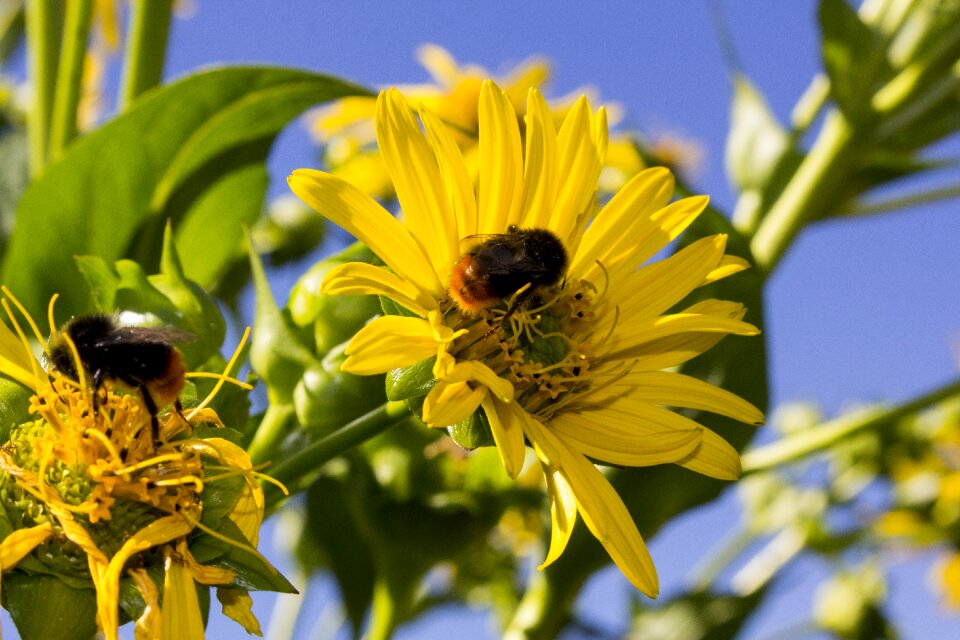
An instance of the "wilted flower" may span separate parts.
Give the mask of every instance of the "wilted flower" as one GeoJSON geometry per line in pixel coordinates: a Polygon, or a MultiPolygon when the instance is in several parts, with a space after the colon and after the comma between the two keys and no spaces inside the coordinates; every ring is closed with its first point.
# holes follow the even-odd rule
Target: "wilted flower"
{"type": "MultiPolygon", "coordinates": [[[[16,333],[0,322],[0,372],[30,389],[28,418],[12,428],[0,451],[0,493],[4,515],[14,530],[0,544],[3,571],[23,570],[56,575],[67,585],[90,583],[96,594],[96,624],[107,638],[116,638],[120,622],[121,582],[131,581],[145,604],[137,622],[137,637],[178,638],[203,636],[203,621],[194,583],[218,587],[224,612],[253,633],[259,633],[248,593],[250,575],[241,580],[228,557],[234,552],[256,558],[253,564],[280,588],[291,587],[255,550],[264,507],[260,478],[245,451],[229,439],[234,432],[221,426],[219,416],[208,404],[225,380],[248,386],[227,376],[238,355],[233,357],[210,396],[193,408],[168,408],[157,415],[157,434],[153,435],[153,418],[140,393],[125,393],[109,381],[93,389],[78,363],[79,382],[55,370],[44,372],[32,353],[24,331],[5,300],[2,301],[16,333]],[[195,544],[205,537],[204,565],[195,556],[195,544]],[[210,539],[221,548],[211,553],[210,539]]],[[[45,615],[41,604],[29,603],[30,612],[17,611],[17,602],[4,602],[14,615],[45,615]]],[[[20,309],[33,333],[46,352],[46,342],[24,309],[20,309]]]]}

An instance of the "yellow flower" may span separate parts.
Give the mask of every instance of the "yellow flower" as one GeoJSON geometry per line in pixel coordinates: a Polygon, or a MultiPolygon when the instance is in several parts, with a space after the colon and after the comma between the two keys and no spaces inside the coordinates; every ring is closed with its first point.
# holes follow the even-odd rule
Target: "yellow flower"
{"type": "MultiPolygon", "coordinates": [[[[375,120],[376,98],[352,95],[317,110],[311,128],[317,141],[325,145],[325,160],[334,174],[373,196],[388,199],[395,196],[390,174],[375,146],[375,120]]],[[[477,148],[479,116],[477,108],[482,82],[493,75],[486,69],[476,64],[459,64],[445,48],[432,44],[424,44],[417,50],[417,57],[432,77],[431,83],[398,87],[413,109],[426,108],[446,125],[451,136],[461,149],[471,177],[476,178],[478,165],[477,148]]],[[[549,80],[550,68],[544,59],[533,57],[522,62],[496,80],[506,94],[523,131],[524,108],[529,88],[540,88],[549,80]]],[[[623,138],[621,151],[614,157],[610,175],[604,183],[620,186],[642,166],[642,161],[632,142],[623,138]]],[[[551,112],[556,125],[561,122],[582,91],[551,101],[551,112]]]]}
{"type": "Polygon", "coordinates": [[[590,459],[628,467],[673,463],[716,478],[735,479],[739,473],[739,454],[714,432],[660,405],[697,408],[759,425],[763,414],[746,401],[704,382],[661,369],[676,366],[708,349],[726,334],[755,335],[759,330],[741,320],[745,310],[739,303],[707,299],[677,312],[666,313],[697,287],[746,268],[744,261],[724,255],[725,235],[703,238],[667,259],[642,266],[682,232],[708,204],[704,196],[670,202],[674,180],[666,169],[649,169],[636,176],[598,212],[595,193],[607,142],[606,111],[592,112],[585,97],[577,100],[558,131],[540,92],[529,90],[524,148],[511,100],[492,82],[484,82],[479,98],[479,182],[476,192],[451,131],[427,108],[420,109],[421,128],[398,90],[384,91],[377,101],[378,145],[397,191],[403,223],[358,189],[327,173],[301,168],[288,179],[292,190],[307,203],[371,247],[387,268],[352,262],[335,268],[324,281],[323,292],[334,294],[376,294],[392,299],[408,313],[373,319],[349,344],[343,369],[356,374],[382,373],[432,359],[433,386],[423,401],[423,421],[435,428],[466,422],[478,409],[486,420],[507,473],[516,478],[524,464],[527,442],[531,445],[545,477],[551,502],[552,536],[544,566],[557,558],[567,544],[578,513],[626,576],[641,591],[652,596],[659,592],[656,571],[638,529],[617,493],[590,459]],[[524,230],[548,230],[559,239],[568,257],[560,279],[532,291],[520,290],[476,311],[462,311],[447,291],[461,257],[461,242],[478,234],[506,234],[513,224],[524,230]]]}
{"type": "MultiPolygon", "coordinates": [[[[29,554],[46,567],[46,572],[63,576],[68,584],[89,580],[96,592],[97,624],[107,639],[118,638],[120,581],[128,577],[140,592],[146,606],[137,624],[137,637],[176,638],[203,637],[203,621],[193,582],[234,590],[236,573],[228,568],[199,565],[187,545],[187,535],[202,532],[218,540],[224,548],[237,547],[254,554],[264,504],[260,478],[243,449],[221,436],[197,436],[194,430],[204,425],[222,426],[216,412],[206,406],[225,380],[246,386],[222,373],[213,392],[198,406],[180,411],[170,408],[157,415],[158,433],[154,438],[152,417],[140,393],[122,393],[108,381],[96,390],[57,371],[44,372],[33,355],[25,333],[8,305],[17,304],[41,346],[47,347],[34,322],[5,289],[8,298],[1,301],[17,333],[0,322],[0,372],[30,388],[30,421],[14,426],[6,443],[0,449],[0,505],[15,530],[0,543],[1,570],[10,572],[29,554]],[[200,522],[206,500],[220,481],[242,478],[243,483],[233,494],[219,492],[219,500],[235,499],[224,518],[247,539],[239,542],[200,522]],[[145,567],[162,561],[165,587],[162,608],[159,601],[159,589],[145,567]]],[[[252,631],[248,607],[224,611],[252,631]]],[[[227,372],[236,362],[236,354],[227,367],[227,372]]]]}

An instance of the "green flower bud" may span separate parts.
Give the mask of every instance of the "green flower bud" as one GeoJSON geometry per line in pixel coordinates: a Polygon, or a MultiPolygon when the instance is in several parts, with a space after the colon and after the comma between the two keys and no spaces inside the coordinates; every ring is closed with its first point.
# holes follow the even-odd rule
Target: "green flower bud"
{"type": "Polygon", "coordinates": [[[360,243],[354,243],[342,251],[314,264],[298,281],[292,290],[288,302],[288,307],[292,321],[303,328],[313,323],[316,354],[326,353],[355,334],[369,319],[381,311],[376,296],[329,296],[320,293],[322,283],[327,274],[335,267],[346,262],[373,262],[373,255],[368,248],[360,243]]]}

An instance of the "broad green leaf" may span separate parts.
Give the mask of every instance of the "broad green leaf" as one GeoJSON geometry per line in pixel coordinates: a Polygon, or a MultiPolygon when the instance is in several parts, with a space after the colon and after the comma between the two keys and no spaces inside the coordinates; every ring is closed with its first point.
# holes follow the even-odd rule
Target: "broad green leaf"
{"type": "Polygon", "coordinates": [[[77,141],[28,188],[18,206],[16,224],[3,262],[3,279],[35,315],[41,315],[51,293],[61,292],[61,312],[70,316],[86,308],[82,279],[72,263],[73,255],[95,255],[111,262],[126,256],[142,261],[159,256],[160,228],[171,218],[179,241],[189,237],[190,256],[181,251],[187,275],[195,267],[207,278],[215,279],[233,258],[227,250],[215,254],[210,247],[220,244],[239,252],[240,225],[252,221],[261,209],[263,179],[261,167],[272,140],[284,126],[309,106],[348,95],[366,94],[366,90],[332,77],[291,69],[264,67],[228,67],[199,72],[146,94],[132,109],[77,141]],[[246,178],[255,184],[239,184],[246,178]]]}
{"type": "Polygon", "coordinates": [[[321,477],[308,490],[306,497],[307,527],[309,542],[297,549],[300,561],[309,561],[311,557],[316,555],[316,548],[322,549],[325,560],[335,577],[340,590],[341,599],[353,631],[353,637],[358,638],[367,610],[372,602],[375,577],[374,554],[361,530],[357,527],[355,509],[351,507],[351,494],[357,491],[356,485],[348,485],[329,477],[321,477]]]}
{"type": "Polygon", "coordinates": [[[46,640],[53,638],[68,640],[88,640],[94,636],[97,630],[95,622],[96,608],[96,595],[93,589],[74,589],[55,577],[44,575],[27,575],[18,571],[3,574],[3,607],[9,612],[22,640],[46,640]]]}
{"type": "MultiPolygon", "coordinates": [[[[246,548],[226,544],[218,540],[214,540],[208,536],[202,536],[206,545],[213,544],[226,552],[216,557],[210,564],[230,569],[236,573],[232,586],[248,590],[266,590],[284,593],[297,593],[296,589],[280,572],[267,562],[263,556],[244,549],[250,547],[243,534],[229,518],[223,518],[221,522],[218,532],[239,543],[246,548]]],[[[191,552],[194,548],[194,544],[190,544],[191,552]]],[[[195,557],[199,560],[200,556],[195,553],[195,557]]]]}

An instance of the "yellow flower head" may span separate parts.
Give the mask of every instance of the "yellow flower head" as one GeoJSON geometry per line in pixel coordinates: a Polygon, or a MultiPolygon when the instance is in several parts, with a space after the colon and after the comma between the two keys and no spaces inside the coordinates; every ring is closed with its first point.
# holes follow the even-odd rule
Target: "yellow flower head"
{"type": "Polygon", "coordinates": [[[708,204],[704,196],[670,202],[674,179],[666,169],[648,169],[635,177],[598,211],[596,192],[607,143],[606,110],[592,111],[586,98],[578,99],[557,131],[543,96],[535,89],[529,90],[523,139],[509,97],[489,80],[479,94],[479,175],[476,189],[450,129],[431,110],[421,107],[419,124],[399,90],[383,91],[376,106],[377,140],[402,208],[402,223],[356,187],[317,170],[298,169],[288,180],[293,191],[307,203],[371,247],[387,268],[352,262],[333,269],[323,284],[325,294],[376,294],[392,300],[403,310],[371,321],[349,344],[344,369],[357,374],[377,374],[427,363],[433,379],[422,406],[423,421],[434,428],[463,424],[479,416],[487,423],[507,473],[516,478],[524,464],[527,442],[531,445],[545,477],[552,506],[552,540],[544,566],[561,555],[579,514],[632,584],[650,596],[659,592],[655,569],[636,526],[616,492],[590,459],[628,467],[673,463],[716,478],[733,479],[739,475],[739,454],[715,433],[662,405],[708,410],[754,424],[762,422],[761,412],[741,398],[698,380],[667,370],[707,350],[726,334],[755,335],[759,330],[741,320],[746,310],[738,303],[708,299],[677,312],[666,313],[697,287],[744,269],[744,261],[724,255],[726,236],[705,237],[660,262],[643,265],[682,232],[708,204]],[[546,254],[532,237],[549,238],[546,254]]]}
{"type": "MultiPolygon", "coordinates": [[[[184,610],[178,605],[196,603],[194,582],[230,587],[236,575],[230,569],[199,566],[187,546],[186,537],[196,530],[223,537],[200,522],[210,485],[229,478],[243,478],[245,483],[227,517],[247,537],[248,545],[225,539],[226,544],[253,550],[263,513],[263,493],[249,459],[243,449],[222,437],[198,437],[193,432],[204,423],[222,427],[218,415],[206,406],[224,380],[232,381],[225,372],[211,395],[198,406],[180,411],[166,406],[155,418],[140,392],[121,392],[110,380],[95,388],[78,360],[79,381],[56,370],[44,372],[33,356],[25,334],[5,298],[2,302],[17,334],[0,322],[0,371],[31,389],[28,411],[32,419],[13,427],[7,441],[0,448],[0,492],[3,509],[15,532],[0,543],[2,570],[10,570],[29,553],[52,573],[74,580],[91,581],[97,596],[97,624],[107,638],[117,638],[120,580],[127,576],[138,588],[147,605],[138,624],[152,637],[202,637],[201,610],[184,610]],[[156,584],[144,568],[152,564],[165,567],[168,583],[173,570],[178,580],[165,593],[162,617],[156,584]],[[131,567],[127,562],[137,556],[141,559],[131,567]],[[188,599],[177,596],[181,587],[188,599]]],[[[33,320],[20,308],[40,344],[47,347],[33,320]]]]}
{"type": "MultiPolygon", "coordinates": [[[[451,136],[460,148],[471,177],[476,178],[478,166],[477,152],[479,115],[477,107],[483,81],[493,76],[489,70],[475,64],[460,64],[446,49],[434,44],[424,44],[417,51],[418,59],[431,76],[431,82],[398,87],[412,109],[427,109],[446,125],[451,136]]],[[[338,100],[317,110],[311,129],[317,141],[325,146],[324,159],[335,175],[355,185],[368,194],[387,199],[395,196],[390,174],[375,144],[375,125],[376,99],[372,97],[354,96],[338,100]]],[[[495,80],[507,96],[523,136],[526,96],[530,88],[539,89],[548,82],[551,71],[546,59],[531,57],[515,66],[495,80]]],[[[611,156],[607,174],[600,186],[613,185],[617,187],[643,167],[643,162],[633,142],[624,137],[617,141],[617,153],[611,156]]],[[[555,124],[559,124],[583,90],[551,100],[551,113],[555,124]]]]}

